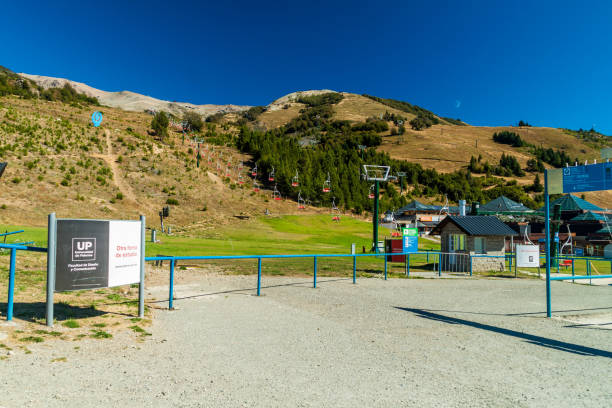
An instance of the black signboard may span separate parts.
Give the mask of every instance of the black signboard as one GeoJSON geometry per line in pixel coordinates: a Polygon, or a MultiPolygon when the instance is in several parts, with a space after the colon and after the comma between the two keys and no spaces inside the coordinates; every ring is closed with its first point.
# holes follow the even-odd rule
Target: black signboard
{"type": "Polygon", "coordinates": [[[59,219],[57,223],[56,279],[55,286],[55,291],[77,290],[108,287],[109,222],[105,221],[59,219]]]}
{"type": "Polygon", "coordinates": [[[1,177],[8,163],[4,162],[1,162],[0,165],[0,177],[1,177]]]}
{"type": "Polygon", "coordinates": [[[141,249],[142,235],[140,222],[121,220],[89,220],[57,219],[55,291],[62,291],[111,287],[140,282],[141,260],[141,249]]]}

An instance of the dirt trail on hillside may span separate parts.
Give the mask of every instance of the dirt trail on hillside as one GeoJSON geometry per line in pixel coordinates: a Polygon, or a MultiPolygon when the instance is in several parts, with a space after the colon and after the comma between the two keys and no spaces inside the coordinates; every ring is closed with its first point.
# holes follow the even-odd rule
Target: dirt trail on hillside
{"type": "Polygon", "coordinates": [[[112,172],[113,176],[113,180],[116,186],[124,196],[124,199],[136,202],[136,198],[130,186],[126,183],[124,179],[121,175],[119,167],[116,161],[117,157],[113,154],[111,137],[109,129],[105,129],[105,133],[107,148],[107,154],[94,154],[93,157],[101,158],[106,161],[110,168],[112,172]]]}

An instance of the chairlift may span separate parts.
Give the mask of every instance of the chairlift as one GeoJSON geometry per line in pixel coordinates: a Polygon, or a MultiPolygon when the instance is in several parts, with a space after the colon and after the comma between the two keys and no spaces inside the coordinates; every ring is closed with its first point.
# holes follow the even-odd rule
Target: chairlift
{"type": "Polygon", "coordinates": [[[239,171],[242,170],[243,166],[243,162],[241,160],[238,166],[238,169],[239,171]]]}
{"type": "Polygon", "coordinates": [[[333,197],[332,202],[331,210],[332,216],[332,221],[340,222],[340,211],[336,205],[335,202],[335,197],[333,197]]]}
{"type": "Polygon", "coordinates": [[[298,209],[305,209],[305,201],[302,197],[301,194],[301,192],[302,191],[298,192],[298,209]]]}
{"type": "Polygon", "coordinates": [[[323,185],[322,191],[325,193],[329,193],[331,190],[331,181],[329,172],[326,180],[323,185]]]}
{"type": "Polygon", "coordinates": [[[255,178],[255,176],[256,178],[258,174],[257,171],[257,163],[254,168],[253,168],[251,172],[251,176],[255,178]]]}
{"type": "Polygon", "coordinates": [[[273,166],[271,172],[269,172],[268,179],[268,181],[275,181],[275,170],[273,166]]]}
{"type": "Polygon", "coordinates": [[[259,192],[260,190],[259,183],[258,185],[257,181],[254,181],[253,186],[253,191],[255,192],[259,192]]]}
{"type": "Polygon", "coordinates": [[[292,179],[291,185],[294,187],[300,186],[299,185],[299,179],[298,172],[296,169],[296,173],[295,175],[292,179]]]}
{"type": "Polygon", "coordinates": [[[277,201],[280,201],[282,199],[280,193],[277,188],[277,185],[275,184],[273,192],[273,199],[277,201]]]}
{"type": "Polygon", "coordinates": [[[240,184],[240,185],[244,184],[244,182],[243,177],[241,173],[239,173],[238,180],[238,184],[240,184]]]}
{"type": "Polygon", "coordinates": [[[375,188],[375,184],[372,184],[369,189],[368,199],[373,199],[375,198],[375,194],[374,192],[375,188]]]}

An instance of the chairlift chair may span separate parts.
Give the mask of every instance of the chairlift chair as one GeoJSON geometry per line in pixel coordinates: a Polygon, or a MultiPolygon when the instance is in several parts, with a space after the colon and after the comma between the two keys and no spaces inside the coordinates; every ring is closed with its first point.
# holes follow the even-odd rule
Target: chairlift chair
{"type": "Polygon", "coordinates": [[[268,179],[268,181],[275,181],[275,170],[273,166],[271,172],[269,172],[268,179]]]}
{"type": "Polygon", "coordinates": [[[299,185],[299,179],[298,172],[296,169],[296,173],[295,175],[292,179],[291,185],[294,187],[300,186],[299,185]]]}
{"type": "Polygon", "coordinates": [[[369,189],[368,199],[373,199],[375,198],[375,194],[374,192],[375,188],[375,184],[372,184],[369,189]]]}
{"type": "Polygon", "coordinates": [[[298,209],[305,209],[305,201],[302,197],[301,195],[301,191],[299,192],[298,193],[298,209]]]}
{"type": "Polygon", "coordinates": [[[323,185],[322,191],[325,193],[329,193],[331,190],[331,181],[329,172],[326,180],[323,185]]]}
{"type": "Polygon", "coordinates": [[[332,200],[331,213],[332,211],[332,221],[340,222],[340,212],[338,208],[335,203],[335,196],[332,200]]]}
{"type": "Polygon", "coordinates": [[[273,192],[273,199],[277,201],[280,201],[282,199],[280,193],[277,188],[277,185],[275,184],[273,192]]]}
{"type": "Polygon", "coordinates": [[[244,184],[244,182],[243,177],[241,173],[239,173],[238,180],[238,184],[240,184],[240,185],[244,184]]]}
{"type": "Polygon", "coordinates": [[[251,176],[255,178],[256,176],[257,178],[257,163],[254,168],[253,168],[251,172],[251,176]]]}
{"type": "Polygon", "coordinates": [[[253,191],[255,192],[259,192],[260,190],[260,188],[257,182],[255,181],[254,180],[253,187],[253,191]]]}

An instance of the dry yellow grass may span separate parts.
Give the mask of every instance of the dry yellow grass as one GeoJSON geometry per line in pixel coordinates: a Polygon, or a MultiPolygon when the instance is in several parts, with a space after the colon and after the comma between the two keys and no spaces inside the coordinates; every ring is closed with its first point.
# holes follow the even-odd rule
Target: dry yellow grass
{"type": "MultiPolygon", "coordinates": [[[[137,218],[140,213],[147,216],[149,225],[157,225],[159,221],[158,213],[168,198],[177,199],[180,205],[171,206],[171,217],[166,221],[170,226],[185,228],[213,228],[217,225],[235,222],[235,215],[261,215],[267,207],[273,214],[293,214],[299,212],[294,201],[273,201],[269,190],[253,193],[245,168],[243,185],[236,184],[237,177],[234,169],[230,183],[225,181],[225,169],[229,158],[234,166],[240,161],[248,161],[249,157],[227,147],[215,147],[216,152],[223,152],[223,178],[216,176],[216,158],[212,166],[208,167],[205,152],[199,170],[193,161],[195,147],[187,141],[183,145],[181,132],[171,130],[169,139],[163,143],[148,134],[151,116],[144,113],[128,112],[108,107],[79,109],[60,103],[2,97],[0,101],[0,123],[42,126],[31,139],[33,144],[25,154],[21,147],[8,152],[0,160],[10,162],[2,178],[3,192],[0,203],[7,207],[0,210],[0,224],[45,226],[48,212],[56,212],[59,217],[108,218],[137,218]],[[90,126],[90,115],[95,108],[104,112],[104,120],[99,130],[90,126]],[[60,152],[44,143],[58,137],[69,147],[60,152]],[[112,177],[106,175],[104,184],[96,180],[103,167],[112,172],[112,177]],[[88,144],[92,137],[100,140],[99,144],[90,144],[87,152],[79,147],[88,144]],[[87,169],[77,163],[91,160],[91,166],[87,169]],[[69,186],[60,183],[70,173],[69,186]],[[110,153],[106,141],[107,133],[111,148],[110,153]],[[118,193],[123,194],[123,199],[116,198],[118,193]]],[[[23,134],[0,127],[0,139],[4,143],[24,144],[23,134]]],[[[305,212],[318,212],[321,210],[310,208],[305,212]]]]}

